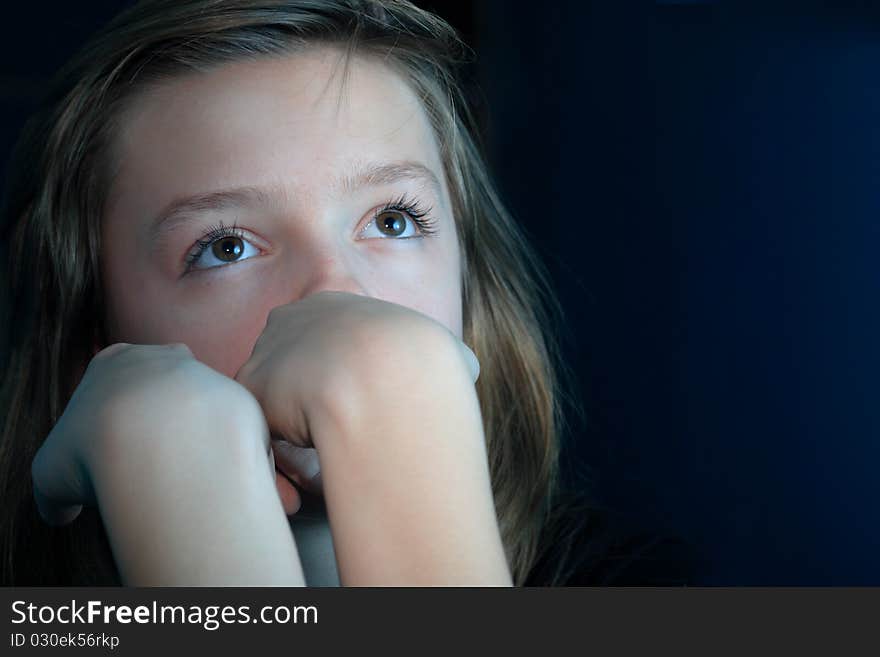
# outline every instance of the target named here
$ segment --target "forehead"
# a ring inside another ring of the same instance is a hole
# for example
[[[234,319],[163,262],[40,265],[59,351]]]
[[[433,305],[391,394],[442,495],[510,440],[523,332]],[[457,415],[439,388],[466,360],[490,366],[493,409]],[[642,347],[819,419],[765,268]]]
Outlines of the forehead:
[[[296,196],[321,194],[327,180],[362,161],[415,160],[426,163],[442,181],[442,168],[434,136],[421,103],[401,76],[377,59],[354,56],[345,69],[339,50],[324,48],[282,57],[225,64],[210,72],[185,75],[162,81],[137,96],[123,114],[114,149],[118,167],[108,201],[108,211],[133,201],[139,208],[160,204],[172,197],[223,186],[268,185],[287,189]]]

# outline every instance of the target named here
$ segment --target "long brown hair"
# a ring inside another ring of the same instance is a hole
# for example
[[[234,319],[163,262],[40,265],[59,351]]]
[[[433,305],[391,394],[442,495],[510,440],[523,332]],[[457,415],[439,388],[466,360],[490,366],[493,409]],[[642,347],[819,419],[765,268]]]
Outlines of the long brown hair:
[[[203,71],[235,60],[286,55],[317,45],[337,46],[350,56],[377,56],[403,76],[422,100],[440,148],[463,255],[464,339],[481,361],[481,375],[477,387],[483,415],[497,515],[514,581],[522,584],[537,554],[539,535],[555,490],[561,413],[556,351],[546,327],[554,326],[555,307],[547,278],[524,237],[499,198],[482,157],[473,119],[456,79],[457,68],[472,55],[447,22],[403,0],[151,0],[125,10],[96,35],[60,73],[43,109],[28,122],[11,161],[1,222],[10,240],[8,258],[9,332],[0,402],[7,411],[0,436],[0,490],[4,499],[0,524],[0,573],[5,584],[109,584],[119,582],[98,513],[93,508],[67,528],[49,528],[40,521],[32,501],[30,465],[37,448],[59,418],[96,346],[104,345],[104,299],[99,262],[101,217],[108,187],[114,173],[113,143],[123,109],[146,86],[186,72]]]

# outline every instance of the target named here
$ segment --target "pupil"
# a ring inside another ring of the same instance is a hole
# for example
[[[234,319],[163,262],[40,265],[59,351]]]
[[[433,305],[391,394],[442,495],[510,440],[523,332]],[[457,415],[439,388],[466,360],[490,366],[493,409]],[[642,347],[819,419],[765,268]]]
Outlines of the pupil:
[[[380,224],[384,232],[395,235],[399,235],[403,233],[405,229],[405,222],[400,216],[391,214],[386,214],[384,218],[382,219]]]
[[[213,247],[213,251],[215,256],[219,259],[226,261],[231,261],[240,256],[243,251],[243,246],[240,238],[234,237],[231,237],[216,241]]]

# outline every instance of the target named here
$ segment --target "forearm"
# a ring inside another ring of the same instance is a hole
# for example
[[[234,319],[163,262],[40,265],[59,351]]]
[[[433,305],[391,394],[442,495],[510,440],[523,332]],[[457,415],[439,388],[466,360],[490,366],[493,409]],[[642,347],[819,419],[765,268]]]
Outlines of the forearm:
[[[301,585],[305,584],[296,548],[271,478],[268,458],[259,441],[228,433],[203,438],[175,435],[172,429],[167,439],[158,436],[148,445],[119,445],[93,476],[96,496],[121,576],[126,585],[173,586]]]
[[[422,373],[397,372],[394,379],[363,387],[376,395],[345,406],[346,412],[329,414],[313,422],[313,438],[320,456],[324,489],[341,578],[344,585],[511,585],[511,580],[500,537],[491,490],[479,405],[466,368],[452,356],[434,352],[423,365],[432,373],[431,385],[425,388]]]

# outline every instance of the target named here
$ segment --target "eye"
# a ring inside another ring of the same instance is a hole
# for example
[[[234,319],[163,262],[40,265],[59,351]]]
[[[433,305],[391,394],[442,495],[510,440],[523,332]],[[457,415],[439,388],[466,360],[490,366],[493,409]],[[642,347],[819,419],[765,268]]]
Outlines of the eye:
[[[187,265],[186,271],[210,269],[223,266],[249,258],[260,253],[260,249],[251,244],[244,236],[242,231],[235,226],[229,227],[220,224],[212,229],[194,245],[186,259]]]
[[[361,233],[361,237],[374,237],[368,234],[371,230],[375,236],[377,233],[380,238],[395,238],[406,239],[433,236],[436,232],[435,221],[432,217],[428,216],[429,210],[422,209],[417,202],[410,201],[404,196],[388,203],[378,210],[370,222]]]

